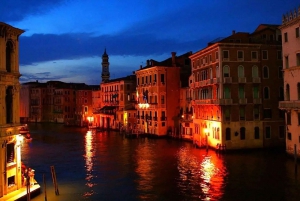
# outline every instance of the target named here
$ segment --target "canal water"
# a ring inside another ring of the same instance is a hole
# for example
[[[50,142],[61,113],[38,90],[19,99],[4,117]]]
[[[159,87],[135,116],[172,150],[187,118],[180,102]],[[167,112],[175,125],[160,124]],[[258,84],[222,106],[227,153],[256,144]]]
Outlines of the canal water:
[[[139,201],[143,200],[156,201],[170,201],[210,200],[215,201],[221,200],[228,201],[257,201],[261,200],[300,201],[300,164],[298,163],[296,175],[294,160],[287,157],[283,151],[256,151],[237,153],[218,154],[212,150],[198,149],[193,147],[192,143],[169,139],[129,139],[125,138],[117,132],[87,132],[87,128],[72,128],[57,124],[29,124],[32,138],[32,142],[23,142],[22,149],[22,159],[25,165],[35,169],[35,178],[42,188],[42,192],[39,196],[32,199],[32,201],[78,201],[98,201],[102,200],[113,201]],[[55,169],[59,195],[55,195],[55,191],[51,175],[51,165]],[[45,178],[46,189],[44,187],[43,174]]]

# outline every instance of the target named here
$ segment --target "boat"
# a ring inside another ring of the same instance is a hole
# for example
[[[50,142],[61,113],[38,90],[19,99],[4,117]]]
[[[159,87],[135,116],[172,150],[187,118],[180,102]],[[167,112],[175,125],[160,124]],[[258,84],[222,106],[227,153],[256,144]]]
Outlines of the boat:
[[[29,133],[29,130],[27,124],[26,124],[22,126],[21,127],[19,131],[19,133],[24,135],[25,134]]]
[[[26,142],[31,142],[32,140],[32,138],[30,134],[28,132],[24,138]]]

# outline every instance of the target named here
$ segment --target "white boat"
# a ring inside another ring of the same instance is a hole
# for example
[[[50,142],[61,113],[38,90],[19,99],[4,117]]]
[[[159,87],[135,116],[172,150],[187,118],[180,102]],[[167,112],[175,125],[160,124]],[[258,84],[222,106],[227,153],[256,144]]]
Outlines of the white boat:
[[[21,126],[19,130],[20,135],[21,134],[25,134],[29,133],[29,130],[27,124],[26,124],[22,126]]]

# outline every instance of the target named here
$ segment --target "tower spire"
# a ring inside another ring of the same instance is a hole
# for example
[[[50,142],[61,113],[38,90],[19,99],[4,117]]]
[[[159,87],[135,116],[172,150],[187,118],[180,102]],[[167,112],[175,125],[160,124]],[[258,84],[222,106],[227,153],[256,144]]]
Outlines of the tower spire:
[[[106,51],[106,47],[102,56],[102,72],[101,79],[102,77],[102,82],[106,82],[109,81],[110,76],[109,67],[109,57]]]

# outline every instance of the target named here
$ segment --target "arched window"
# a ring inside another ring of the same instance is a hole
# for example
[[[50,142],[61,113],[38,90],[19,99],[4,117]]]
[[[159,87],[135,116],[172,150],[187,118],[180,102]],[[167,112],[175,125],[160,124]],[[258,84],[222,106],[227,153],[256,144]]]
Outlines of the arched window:
[[[241,78],[245,77],[244,74],[244,67],[240,65],[239,67],[238,65],[238,77]]]
[[[289,101],[290,99],[290,88],[288,83],[286,86],[285,100]]]
[[[269,91],[269,87],[264,87],[264,99],[269,99],[270,97]]]
[[[7,72],[12,72],[13,60],[13,55],[12,57],[13,51],[13,45],[11,41],[8,41],[6,45],[6,68]]]
[[[230,128],[226,128],[226,130],[225,134],[226,140],[231,140],[231,129]]]
[[[245,129],[246,131],[245,127],[241,127],[240,130],[240,138],[241,140],[245,140]]]
[[[258,74],[258,67],[257,66],[253,66],[252,69],[252,77],[254,78],[258,78],[259,77]]]
[[[230,73],[229,69],[230,71],[229,66],[228,67],[227,65],[223,67],[223,77],[229,77]]]
[[[267,66],[264,66],[263,69],[263,78],[265,78],[265,79],[269,78],[269,70]]]

